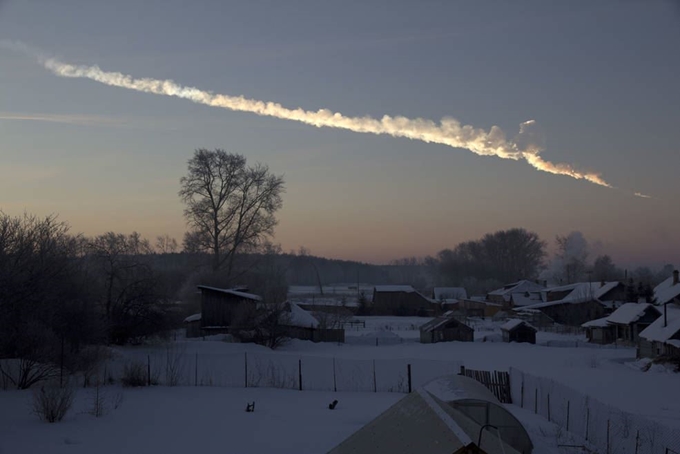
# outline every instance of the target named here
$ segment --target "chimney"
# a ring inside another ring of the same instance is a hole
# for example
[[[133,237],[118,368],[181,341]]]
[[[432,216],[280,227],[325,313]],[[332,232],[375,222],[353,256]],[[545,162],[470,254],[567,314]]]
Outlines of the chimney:
[[[602,281],[601,279],[600,287],[604,287],[606,283],[604,279]]]
[[[543,280],[543,286],[547,288],[548,285],[548,281],[547,280]]]
[[[677,285],[680,281],[680,273],[678,270],[674,270],[673,273],[673,284],[671,285]]]

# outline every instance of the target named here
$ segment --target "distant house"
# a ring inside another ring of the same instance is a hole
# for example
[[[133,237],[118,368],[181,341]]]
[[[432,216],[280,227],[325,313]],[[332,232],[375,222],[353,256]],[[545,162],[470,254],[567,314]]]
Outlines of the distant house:
[[[672,303],[668,303],[664,305],[661,316],[656,319],[653,323],[639,334],[640,340],[638,347],[638,356],[645,357],[654,358],[658,356],[680,356],[680,306]]]
[[[538,330],[524,320],[516,319],[509,320],[500,327],[504,342],[510,342],[527,343],[536,344],[536,334]]]
[[[292,338],[304,340],[310,340],[314,342],[344,342],[345,338],[344,329],[330,329],[320,327],[320,323],[314,316],[294,302],[286,302],[284,308],[284,312],[281,317],[280,322],[285,328],[286,336]]]
[[[436,302],[426,297],[409,285],[382,285],[374,287],[371,309],[372,308],[373,315],[392,315],[405,316],[428,315],[434,312],[432,305]]]
[[[670,303],[680,304],[680,272],[677,270],[673,270],[673,275],[658,285],[654,289],[654,299],[655,304],[661,306]]]
[[[586,328],[586,334],[590,342],[602,344],[611,343],[619,339],[625,342],[633,344],[638,342],[640,333],[662,314],[654,305],[645,303],[625,303],[609,315],[601,318],[584,323],[582,327]]]
[[[202,335],[224,333],[229,332],[229,328],[232,324],[238,308],[240,304],[256,304],[261,303],[262,299],[260,296],[238,290],[228,289],[223,289],[209,286],[199,285],[198,288],[201,292],[201,310],[200,327]]]
[[[513,283],[508,284],[503,287],[487,293],[486,298],[487,301],[507,305],[511,303],[512,299],[512,295],[516,294],[521,295],[534,292],[539,292],[545,289],[545,286],[533,281],[525,280],[521,280]]]
[[[434,287],[432,294],[432,299],[442,304],[442,305],[455,304],[459,301],[468,297],[465,288],[459,287]]]
[[[459,314],[470,317],[479,317],[483,318],[492,317],[504,309],[504,305],[500,303],[491,302],[480,299],[469,298],[459,301],[454,310]]]
[[[579,326],[588,321],[604,317],[610,309],[615,306],[617,302],[622,302],[625,297],[625,286],[617,281],[612,282],[590,283],[578,283],[545,289],[542,293],[542,302],[527,306],[515,308],[515,311],[538,310],[542,312],[556,323],[573,326]]]
[[[201,330],[201,313],[197,313],[192,315],[185,318],[183,322],[184,322],[186,332],[185,337],[190,338],[200,337],[202,335]]]
[[[616,342],[616,331],[615,327],[607,322],[607,317],[602,317],[597,319],[589,321],[581,325],[586,331],[586,335],[588,342],[598,344],[610,344]]]
[[[424,324],[420,328],[420,339],[421,343],[431,343],[455,341],[474,342],[474,329],[455,319],[452,312],[449,312]]]

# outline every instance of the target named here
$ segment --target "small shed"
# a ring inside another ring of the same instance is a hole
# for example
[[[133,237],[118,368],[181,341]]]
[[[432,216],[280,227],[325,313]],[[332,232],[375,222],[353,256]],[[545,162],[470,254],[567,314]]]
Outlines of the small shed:
[[[192,315],[185,318],[183,322],[184,322],[186,332],[185,337],[188,338],[195,338],[201,336],[201,313],[197,313]]]
[[[304,340],[310,340],[314,342],[344,342],[345,338],[344,333],[344,329],[330,329],[320,327],[320,322],[309,312],[303,309],[294,302],[287,302],[285,305],[285,311],[280,320],[281,324],[286,327],[286,333],[288,337]]]
[[[510,319],[500,327],[502,333],[504,342],[510,342],[527,343],[536,344],[536,337],[537,329],[524,320],[516,319]]]
[[[616,332],[615,327],[607,322],[607,317],[599,318],[585,323],[581,326],[586,329],[586,337],[590,343],[601,344],[610,344],[615,342],[616,338]]]
[[[421,343],[431,343],[457,341],[470,342],[474,342],[474,329],[456,319],[452,312],[448,312],[443,315],[432,320],[424,324],[420,327],[420,339]]]

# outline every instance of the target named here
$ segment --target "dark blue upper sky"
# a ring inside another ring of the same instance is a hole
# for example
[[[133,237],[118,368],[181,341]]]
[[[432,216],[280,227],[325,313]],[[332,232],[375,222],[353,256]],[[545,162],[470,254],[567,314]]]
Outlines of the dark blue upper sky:
[[[577,229],[600,241],[619,261],[674,262],[680,252],[680,242],[673,236],[680,219],[677,207],[680,127],[680,7],[669,1],[380,1],[370,2],[166,0],[162,1],[8,0],[0,3],[0,38],[23,41],[71,63],[92,64],[138,77],[168,78],[206,90],[276,102],[288,107],[327,108],[349,115],[401,115],[434,119],[449,116],[476,127],[500,126],[511,139],[522,121],[536,119],[545,137],[544,159],[601,172],[607,181],[625,190],[612,190],[565,177],[540,173],[523,163],[475,155],[467,151],[402,139],[326,129],[201,106],[180,100],[123,90],[85,80],[57,78],[27,57],[0,49],[0,207],[6,211],[57,212],[77,230],[91,233],[137,230],[149,236],[167,232],[180,238],[184,228],[177,184],[194,147],[221,147],[269,164],[276,173],[285,173],[288,189],[276,238],[287,249],[305,245],[314,253],[376,261],[407,255],[425,255],[496,229],[519,226],[538,231],[545,239]],[[629,190],[653,195],[654,199],[633,198]]]

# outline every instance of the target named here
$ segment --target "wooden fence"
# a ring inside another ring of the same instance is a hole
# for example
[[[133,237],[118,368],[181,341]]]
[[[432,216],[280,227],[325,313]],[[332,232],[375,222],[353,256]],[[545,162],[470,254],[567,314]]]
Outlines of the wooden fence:
[[[509,373],[504,371],[490,371],[466,369],[464,366],[461,366],[460,375],[472,378],[481,383],[495,395],[501,403],[512,403]]]

